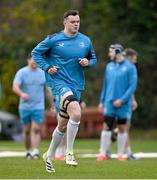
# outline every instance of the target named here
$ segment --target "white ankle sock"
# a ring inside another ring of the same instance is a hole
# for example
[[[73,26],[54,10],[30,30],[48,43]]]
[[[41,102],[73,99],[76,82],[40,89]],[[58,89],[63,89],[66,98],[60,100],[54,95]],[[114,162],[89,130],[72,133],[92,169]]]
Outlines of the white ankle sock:
[[[123,155],[124,154],[125,146],[127,139],[127,133],[118,133],[117,141],[118,149],[118,155]]]
[[[104,130],[101,132],[100,145],[100,154],[105,156],[105,154],[106,156],[109,149],[110,149],[111,141],[111,131],[108,131]]]
[[[61,132],[57,129],[59,128],[56,128],[53,133],[52,135],[52,139],[48,150],[47,153],[47,158],[51,160],[52,160],[53,157],[54,159],[56,149],[61,141],[64,135],[65,134]]]
[[[130,146],[129,146],[125,148],[125,152],[129,157],[132,153],[132,151]]]
[[[66,152],[73,152],[73,145],[77,134],[80,122],[76,122],[70,119],[69,120],[67,126],[67,147]]]
[[[39,154],[39,149],[33,149],[31,153],[33,157],[35,154]]]

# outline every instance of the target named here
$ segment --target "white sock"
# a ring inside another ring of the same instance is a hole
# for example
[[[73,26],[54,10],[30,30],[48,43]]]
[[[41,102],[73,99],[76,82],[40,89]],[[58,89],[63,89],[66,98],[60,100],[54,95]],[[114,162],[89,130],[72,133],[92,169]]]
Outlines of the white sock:
[[[129,157],[132,153],[132,151],[130,146],[129,146],[125,148],[125,152]]]
[[[31,153],[33,157],[35,154],[39,154],[39,149],[33,149]]]
[[[109,146],[106,152],[107,156],[111,156],[111,147],[112,141],[111,141]]]
[[[73,152],[73,145],[77,134],[80,122],[76,122],[70,119],[69,120],[67,126],[67,147],[66,152]]]
[[[106,156],[109,149],[110,149],[111,141],[111,131],[108,131],[104,130],[101,132],[100,147],[100,154],[105,156],[105,154]]]
[[[56,149],[61,141],[64,135],[65,134],[61,132],[57,129],[59,128],[56,128],[53,133],[52,135],[52,139],[48,150],[47,153],[47,158],[51,160],[52,160],[53,157],[54,159]]]
[[[118,154],[119,156],[124,154],[125,146],[127,139],[127,133],[118,133],[117,141],[118,149]]]

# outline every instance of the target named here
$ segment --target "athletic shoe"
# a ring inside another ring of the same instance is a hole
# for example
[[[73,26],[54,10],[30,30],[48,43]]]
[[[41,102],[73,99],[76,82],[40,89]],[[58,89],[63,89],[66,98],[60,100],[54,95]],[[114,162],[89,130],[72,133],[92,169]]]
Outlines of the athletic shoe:
[[[110,160],[112,158],[107,156],[102,155],[98,155],[97,159],[95,160],[100,161]]]
[[[127,159],[127,158],[122,156],[118,156],[116,159],[119,161],[126,161]]]
[[[67,153],[65,159],[67,165],[75,166],[79,165],[78,164],[75,159],[73,153]]]
[[[60,156],[55,156],[55,160],[64,161],[65,159],[66,158],[62,155]]]
[[[52,161],[48,159],[46,153],[43,154],[43,159],[45,163],[46,167],[46,171],[50,173],[54,173],[55,171],[55,169],[54,169]]]
[[[31,157],[36,160],[40,159],[40,158],[39,154],[35,154]]]
[[[140,159],[136,157],[132,154],[128,156],[127,159],[128,160],[138,160]]]
[[[32,157],[31,153],[29,152],[27,152],[25,156],[26,159],[31,159]]]

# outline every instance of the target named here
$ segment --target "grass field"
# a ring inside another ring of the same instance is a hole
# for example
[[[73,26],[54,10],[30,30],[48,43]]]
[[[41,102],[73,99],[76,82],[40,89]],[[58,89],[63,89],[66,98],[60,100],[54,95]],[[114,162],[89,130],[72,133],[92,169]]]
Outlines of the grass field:
[[[9,158],[0,158],[0,178],[7,179],[18,179],[16,178],[25,179],[84,179],[157,179],[157,158],[145,158],[135,161],[129,161],[121,162],[114,160],[99,162],[97,162],[95,158],[77,158],[79,164],[78,167],[74,168],[66,166],[64,161],[55,161],[56,174],[50,174],[45,171],[45,167],[42,159],[38,160],[26,160],[22,157],[11,157]],[[93,154],[98,152],[99,144],[99,139],[89,140],[77,140],[75,144],[75,152],[76,156],[79,154],[93,153]],[[152,139],[146,138],[143,140],[137,138],[132,141],[132,145],[134,152],[157,152],[157,141]],[[23,145],[24,144],[10,141],[0,141],[0,151],[4,151],[8,150],[13,151],[23,151],[24,149]],[[43,141],[41,145],[41,153],[43,153],[47,148],[49,144],[49,141]],[[113,152],[115,152],[115,144],[113,147]]]

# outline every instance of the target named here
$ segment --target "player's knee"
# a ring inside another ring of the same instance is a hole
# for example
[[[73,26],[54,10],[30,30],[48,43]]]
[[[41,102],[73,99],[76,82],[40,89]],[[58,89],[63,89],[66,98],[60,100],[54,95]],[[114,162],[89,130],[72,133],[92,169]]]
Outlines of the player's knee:
[[[74,95],[70,95],[66,97],[63,101],[62,106],[60,110],[60,116],[66,119],[69,119],[69,114],[67,113],[67,109],[70,103],[74,101],[77,101],[76,97]],[[77,111],[75,115],[77,115],[78,117],[78,115]]]
[[[67,109],[70,103],[74,101],[77,101],[76,97],[74,95],[70,95],[68,96],[63,100],[62,107],[64,109],[67,111]]]
[[[106,123],[107,129],[105,129],[111,131],[113,129],[114,121],[115,123],[115,118],[110,116],[105,115],[104,118],[104,122]]]
[[[26,136],[30,135],[31,130],[29,129],[25,129],[24,132]]]
[[[40,128],[33,128],[32,131],[34,134],[40,134]]]
[[[79,111],[75,111],[71,113],[70,118],[73,120],[78,121],[76,120],[80,121],[81,117],[81,111],[77,110]]]

